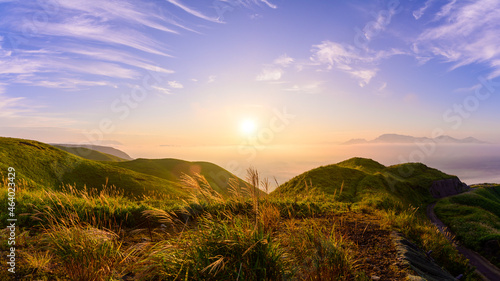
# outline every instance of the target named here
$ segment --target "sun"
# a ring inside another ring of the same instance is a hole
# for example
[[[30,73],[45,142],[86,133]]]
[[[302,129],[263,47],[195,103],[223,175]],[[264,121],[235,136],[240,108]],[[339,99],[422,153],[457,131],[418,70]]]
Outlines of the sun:
[[[244,119],[240,124],[240,129],[241,133],[247,136],[253,135],[256,131],[257,129],[257,125],[255,121],[256,120],[248,119]]]

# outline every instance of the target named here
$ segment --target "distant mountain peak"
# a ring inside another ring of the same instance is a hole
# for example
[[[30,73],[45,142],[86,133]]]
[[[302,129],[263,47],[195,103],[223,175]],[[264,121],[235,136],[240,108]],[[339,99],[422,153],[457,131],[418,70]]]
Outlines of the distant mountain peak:
[[[472,137],[468,137],[463,139],[458,139],[447,135],[443,135],[435,138],[421,137],[416,137],[407,135],[395,134],[383,134],[378,137],[372,140],[367,141],[366,139],[352,139],[342,144],[348,145],[357,144],[406,144],[422,142],[431,141],[438,143],[461,144],[482,144],[487,143]]]
[[[96,145],[88,144],[49,144],[52,145],[65,147],[72,148],[76,148],[81,147],[92,150],[111,155],[121,158],[125,160],[133,160],[133,158],[131,157],[126,153],[120,150],[113,147],[107,146]]]

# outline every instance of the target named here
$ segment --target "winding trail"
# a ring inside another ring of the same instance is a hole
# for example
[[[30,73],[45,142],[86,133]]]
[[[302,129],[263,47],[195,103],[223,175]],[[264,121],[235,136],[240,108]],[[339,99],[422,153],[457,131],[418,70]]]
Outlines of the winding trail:
[[[476,267],[476,271],[482,276],[484,280],[489,281],[496,281],[500,280],[500,269],[493,265],[486,259],[476,252],[469,249],[463,246],[457,244],[448,237],[445,232],[447,228],[445,224],[435,215],[434,208],[437,203],[433,203],[428,205],[426,210],[427,216],[430,219],[432,223],[436,225],[440,232],[444,234],[448,238],[461,254],[465,256],[469,260],[471,265]]]

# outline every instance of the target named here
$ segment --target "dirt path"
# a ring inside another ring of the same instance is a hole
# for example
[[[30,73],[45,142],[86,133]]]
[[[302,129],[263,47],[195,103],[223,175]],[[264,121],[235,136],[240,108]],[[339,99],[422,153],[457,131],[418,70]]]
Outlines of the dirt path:
[[[471,265],[476,267],[477,272],[486,280],[493,281],[500,280],[500,270],[486,259],[479,254],[463,246],[459,245],[455,243],[445,234],[446,226],[436,215],[434,211],[435,203],[434,203],[427,206],[426,213],[431,222],[437,226],[440,232],[444,234],[453,244],[461,254],[465,256],[469,260]]]

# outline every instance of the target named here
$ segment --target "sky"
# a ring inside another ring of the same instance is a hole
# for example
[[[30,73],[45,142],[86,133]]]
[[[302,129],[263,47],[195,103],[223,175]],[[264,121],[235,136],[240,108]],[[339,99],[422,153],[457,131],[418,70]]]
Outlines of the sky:
[[[291,154],[312,165],[325,162],[323,151],[352,138],[372,139],[385,132],[428,137],[444,134],[459,138],[471,136],[492,143],[499,143],[500,99],[500,0],[459,1],[413,0],[358,1],[354,0],[194,0],[114,0],[54,0],[40,1],[0,0],[0,136],[32,139],[50,143],[89,143],[115,146],[136,157],[161,158],[169,157],[212,161],[231,170],[257,164],[282,163],[275,172],[290,171]]]

